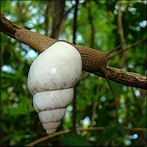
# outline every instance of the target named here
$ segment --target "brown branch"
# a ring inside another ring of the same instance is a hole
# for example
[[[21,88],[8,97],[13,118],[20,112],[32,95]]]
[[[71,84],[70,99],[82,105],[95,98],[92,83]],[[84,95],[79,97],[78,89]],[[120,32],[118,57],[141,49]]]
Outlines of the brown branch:
[[[121,43],[126,42],[124,36],[124,32],[122,20],[122,10],[121,12],[122,1],[118,1],[118,32],[120,36],[121,42]],[[123,55],[122,67],[123,67],[125,62],[126,62],[126,58],[127,54],[125,51]],[[124,44],[123,48],[126,48],[127,46],[128,45]]]
[[[46,4],[47,2],[47,6],[45,12],[45,28],[46,36],[48,36],[49,28],[50,27],[49,22],[49,15],[51,15],[51,1],[47,1]]]
[[[76,44],[76,38],[77,24],[77,16],[78,6],[79,0],[76,0],[76,4],[74,12],[74,18],[73,31],[73,44]]]
[[[32,47],[40,52],[44,51],[46,49],[51,45],[57,41],[57,40],[51,38],[40,34],[35,32],[32,32],[13,23],[8,20],[2,15],[1,14],[1,19],[0,23],[1,29],[0,29],[3,33],[20,41]],[[145,89],[147,89],[147,83],[146,76],[145,76],[135,73],[123,71],[122,69],[118,69],[113,67],[107,67],[106,71],[109,79],[122,84],[129,86]],[[94,55],[96,50],[92,49],[88,47],[79,45],[74,45],[76,46],[78,50],[91,50],[90,54]],[[91,72],[98,76],[105,77],[99,72],[95,72],[89,71],[87,72]],[[84,56],[81,51],[81,56],[85,57]],[[88,67],[91,68],[90,64]],[[87,71],[86,69],[83,70]],[[96,61],[95,65],[97,63]],[[103,53],[102,51],[101,53]]]
[[[64,22],[66,19],[68,15],[71,11],[74,7],[75,8],[76,5],[74,5],[69,9],[65,12],[64,13],[65,4],[65,0],[59,0],[55,1],[55,17],[53,19],[53,23],[52,27],[53,25],[52,29],[51,38],[57,39],[61,33],[63,27],[62,27]]]
[[[107,74],[110,80],[111,80],[117,83],[120,83],[124,85],[138,88],[147,89],[147,80],[146,76],[143,76],[137,73],[135,73],[124,71],[121,69],[116,68],[112,67],[107,67],[106,70],[107,70]],[[104,75],[102,73],[98,72],[94,72],[95,75],[99,76],[104,77]]]
[[[0,24],[0,28],[1,32],[2,32],[7,35],[14,38],[15,40],[16,38],[15,37],[16,29],[22,29],[22,27],[17,25],[17,24],[12,23],[12,22],[7,19],[1,14]]]
[[[26,145],[27,146],[33,146],[44,141],[54,137],[57,136],[58,136],[69,133],[72,131],[70,130],[65,130],[67,131],[62,131],[55,133],[51,135],[48,135],[33,142]],[[76,129],[76,131],[93,131],[100,130],[104,130],[107,128],[103,127],[93,127],[91,128],[86,128]],[[142,132],[147,131],[147,129],[145,128],[131,128],[123,127],[123,129],[129,131],[133,131],[138,132],[136,131]]]
[[[91,74],[89,72],[87,73],[85,73],[79,80],[79,81],[83,81]]]
[[[72,134],[75,135],[76,135],[76,116],[77,112],[76,111],[77,97],[76,98],[77,92],[77,84],[74,88],[74,94],[72,106],[73,106],[72,117]],[[76,6],[74,12],[74,16],[73,31],[73,44],[77,43],[76,42],[76,38],[77,24],[77,14],[78,8],[79,0],[76,0]]]
[[[54,7],[55,11],[55,17],[53,18],[53,22],[52,29],[51,38],[58,39],[59,36],[61,32],[63,23],[64,21],[63,20],[65,3],[65,0],[59,0],[55,1],[55,9]]]

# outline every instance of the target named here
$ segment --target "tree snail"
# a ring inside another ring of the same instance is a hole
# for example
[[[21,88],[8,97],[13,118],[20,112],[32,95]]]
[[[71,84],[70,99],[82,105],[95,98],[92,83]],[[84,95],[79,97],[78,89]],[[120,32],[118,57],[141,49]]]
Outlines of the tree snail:
[[[95,72],[99,71],[99,72],[103,73],[108,82],[109,85],[112,92],[113,94],[113,90],[112,89],[107,75],[106,68],[108,60],[108,55],[121,47],[125,42],[120,45],[117,47],[107,52],[103,52],[98,50],[92,49],[92,48],[80,45],[75,45],[68,42],[68,43],[76,47],[76,48],[79,52],[81,54],[82,62],[82,69],[88,72]],[[27,44],[33,48],[39,51],[39,52],[43,52],[45,50],[57,41],[51,38],[44,35],[42,35],[38,33],[30,31],[26,29],[22,28],[23,29],[17,29],[15,34],[15,38],[20,41]],[[65,41],[63,42],[67,42],[68,41]]]
[[[33,105],[35,109],[39,116],[39,118],[47,134],[51,134],[55,132],[60,124],[62,119],[63,118],[66,111],[66,108],[70,103],[72,101],[74,92],[73,91],[73,87],[78,81],[81,75],[82,71],[82,59],[80,54],[76,47],[72,45],[69,43],[62,41],[57,41],[37,57],[32,64],[29,70],[27,83],[29,91],[33,96]]]

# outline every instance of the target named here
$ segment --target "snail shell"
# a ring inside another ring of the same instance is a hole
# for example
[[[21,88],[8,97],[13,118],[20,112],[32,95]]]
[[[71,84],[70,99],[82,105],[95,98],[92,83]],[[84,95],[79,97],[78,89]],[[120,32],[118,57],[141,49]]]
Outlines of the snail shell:
[[[35,109],[39,116],[39,118],[47,134],[51,134],[54,133],[60,124],[62,119],[63,118],[66,111],[66,107],[69,105],[73,98],[74,90],[73,92],[73,87],[78,81],[80,77],[82,70],[82,61],[81,56],[77,49],[72,45],[66,42],[62,41],[58,41],[51,46],[39,55],[34,61],[31,66],[29,71],[27,83],[29,91],[33,96],[33,105]]]

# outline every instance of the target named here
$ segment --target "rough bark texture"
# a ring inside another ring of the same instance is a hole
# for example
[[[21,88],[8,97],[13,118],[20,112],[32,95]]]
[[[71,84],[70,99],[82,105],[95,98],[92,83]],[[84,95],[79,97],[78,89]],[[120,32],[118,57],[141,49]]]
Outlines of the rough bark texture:
[[[130,72],[124,71],[121,69],[116,68],[112,67],[108,67],[106,68],[109,79],[118,83],[125,84],[123,85],[134,87],[145,89],[147,89],[147,80],[146,76],[143,76],[137,73]],[[99,72],[94,72],[94,74],[99,76],[104,77],[104,75]]]
[[[46,36],[42,35],[38,33],[32,32],[13,23],[8,20],[2,15],[1,14],[1,19],[0,23],[1,27],[1,32],[22,42],[32,47],[40,52],[44,51],[46,49],[55,42],[58,40],[55,40]],[[123,71],[123,70],[111,67],[107,67],[107,69],[106,71],[109,78],[109,79],[122,84],[129,86],[145,89],[147,89],[147,83],[146,76],[143,76],[139,74],[130,72]],[[99,66],[102,61],[97,59],[101,59],[100,58],[99,54],[106,53],[96,50],[92,49],[88,47],[80,46],[76,45],[78,46],[76,46],[80,53],[82,57],[84,66],[83,70],[94,73],[94,74],[99,76],[104,77],[102,73],[101,72],[101,68],[100,70]],[[106,64],[104,63],[103,63],[101,64]],[[95,68],[95,70],[92,69]],[[85,56],[86,54],[86,58]]]

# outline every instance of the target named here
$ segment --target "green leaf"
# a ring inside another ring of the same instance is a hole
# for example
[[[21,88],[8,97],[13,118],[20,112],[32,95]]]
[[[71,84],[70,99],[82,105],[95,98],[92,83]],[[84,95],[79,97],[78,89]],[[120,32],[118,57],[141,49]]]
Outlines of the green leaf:
[[[12,115],[24,115],[28,113],[27,102],[27,98],[25,97],[24,96],[21,100],[20,104],[18,105],[19,106],[13,109],[12,108],[9,114]]]
[[[61,137],[60,140],[62,144],[62,145],[67,146],[90,146],[90,143],[83,137],[79,136],[75,136],[69,135],[70,136]]]
[[[141,120],[137,123],[137,127],[142,128],[146,128],[146,116],[147,115],[143,116]]]
[[[101,137],[101,139],[102,139],[104,143],[109,139],[111,139],[119,136],[119,138],[122,130],[123,125],[121,124],[117,124],[113,123],[115,124],[111,124],[107,126],[105,131]]]
[[[1,143],[5,141],[7,141],[11,139],[12,139],[17,136],[21,136],[21,138],[24,138],[25,135],[23,134],[29,132],[29,130],[20,130],[22,131],[17,131],[13,133],[11,133],[3,138],[1,139]]]
[[[114,92],[115,96],[116,97],[123,93],[122,84],[117,83],[112,81],[110,81],[110,83]]]
[[[15,78],[14,74],[4,73],[5,72],[1,73],[1,77],[4,78],[14,80],[16,80],[16,76]]]

